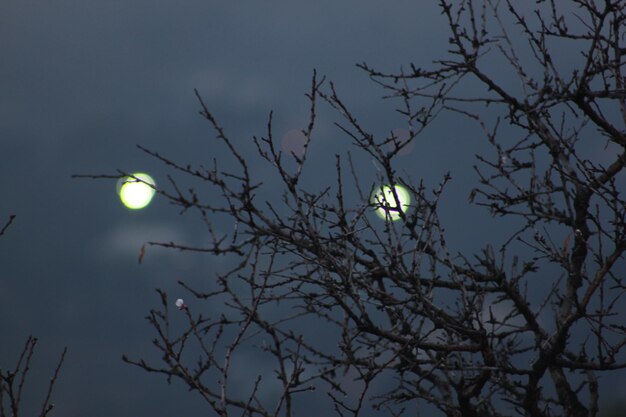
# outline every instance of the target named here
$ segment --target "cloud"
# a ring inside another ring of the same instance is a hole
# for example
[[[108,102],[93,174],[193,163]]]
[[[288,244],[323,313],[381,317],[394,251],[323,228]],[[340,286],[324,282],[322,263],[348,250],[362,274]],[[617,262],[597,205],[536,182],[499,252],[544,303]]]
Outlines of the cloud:
[[[182,231],[175,227],[163,224],[137,223],[120,223],[111,228],[106,234],[97,238],[96,243],[92,246],[96,252],[95,256],[107,259],[121,259],[125,260],[129,259],[138,260],[143,246],[146,242],[172,242],[182,244],[189,244],[189,240]],[[168,253],[177,254],[178,252],[169,250],[163,252]],[[177,256],[173,258],[182,260],[185,257]]]
[[[224,103],[229,103],[233,106],[244,106],[248,107],[261,106],[267,101],[267,97],[271,97],[275,86],[269,86],[267,77],[255,72],[235,72],[226,68],[214,68],[206,69],[198,69],[186,77],[182,84],[181,91],[189,91],[195,88],[205,97],[212,101]]]

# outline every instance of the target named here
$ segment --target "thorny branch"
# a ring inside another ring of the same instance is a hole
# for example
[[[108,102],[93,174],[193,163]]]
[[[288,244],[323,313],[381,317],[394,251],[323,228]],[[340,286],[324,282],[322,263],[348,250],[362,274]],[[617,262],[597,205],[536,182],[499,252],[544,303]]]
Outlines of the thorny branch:
[[[266,188],[224,128],[219,124],[197,91],[202,114],[236,163],[233,171],[180,164],[157,152],[141,148],[184,178],[198,180],[218,191],[220,199],[203,199],[195,189],[185,191],[173,174],[159,194],[186,212],[197,212],[207,228],[208,245],[197,249],[171,242],[150,244],[227,256],[236,266],[202,291],[180,283],[198,303],[221,308],[184,308],[184,323],[170,316],[167,295],[161,291],[162,306],[147,317],[157,334],[154,344],[162,356],[163,364],[125,358],[129,363],[183,382],[199,393],[219,416],[294,416],[312,391],[318,403],[325,392],[336,414],[356,416],[378,411],[385,415],[413,415],[421,406],[448,416],[597,416],[599,405],[598,376],[626,367],[626,329],[620,318],[624,310],[624,251],[626,247],[626,206],[623,193],[626,158],[626,97],[624,69],[626,1],[537,1],[534,9],[508,1],[438,1],[450,31],[449,54],[426,70],[411,64],[408,71],[387,74],[360,63],[359,67],[400,104],[398,111],[407,118],[408,138],[377,138],[341,98],[335,85],[312,76],[309,116],[302,153],[282,154],[273,135],[273,114],[269,116],[266,136],[254,140],[260,159],[274,168],[284,192],[279,200],[263,200]],[[443,114],[474,120],[493,152],[476,156],[477,187],[470,193],[470,202],[488,209],[510,233],[503,243],[486,245],[474,253],[458,253],[448,245],[439,214],[450,174],[434,189],[395,172],[397,154]],[[335,155],[336,183],[315,192],[302,186],[320,99],[338,112],[337,126],[352,142],[355,150],[370,157],[380,169],[376,184],[363,184],[352,156]],[[259,369],[245,384],[234,384],[235,362],[254,357]],[[218,215],[232,222],[233,233],[217,234],[212,218]],[[403,208],[395,185],[404,187],[411,194],[411,207]],[[374,202],[370,197],[383,183],[390,186],[391,193]],[[378,208],[387,213],[386,221],[372,221],[371,211]]]
[[[5,370],[0,369],[0,417],[18,417],[22,415],[23,396],[27,378],[31,365],[32,360],[38,340],[36,337],[29,336],[21,352],[14,368]],[[55,406],[51,402],[53,390],[57,381],[68,349],[64,348],[49,383],[39,412],[38,417],[46,417],[52,410]]]
[[[14,215],[10,215],[8,220],[4,226],[0,230],[0,236],[3,236],[8,228],[12,223],[14,220],[16,216]]]

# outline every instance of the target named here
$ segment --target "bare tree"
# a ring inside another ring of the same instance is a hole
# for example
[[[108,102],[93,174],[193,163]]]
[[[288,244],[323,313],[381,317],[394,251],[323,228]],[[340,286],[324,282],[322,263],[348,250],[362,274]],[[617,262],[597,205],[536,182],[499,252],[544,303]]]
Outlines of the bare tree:
[[[0,230],[0,236],[3,236],[8,228],[12,223],[14,220],[16,216],[14,215],[10,215],[9,218]]]
[[[24,395],[24,391],[28,374],[30,370],[32,360],[38,340],[36,337],[29,336],[21,352],[14,368],[4,371],[0,368],[0,417],[18,417],[24,415],[23,407],[25,398],[33,399],[28,395]],[[54,404],[51,402],[53,390],[58,378],[67,351],[66,347],[62,353],[50,380],[44,397],[41,403],[41,407],[36,415],[39,417],[46,417],[54,409]]]
[[[24,399],[27,398],[32,402],[32,397],[26,395],[24,390],[34,354],[38,339],[32,336],[29,336],[14,366],[3,369],[0,363],[0,417],[19,417],[25,414],[23,409]],[[51,402],[53,389],[56,383],[68,348],[64,348],[53,374],[50,380],[38,414],[33,414],[39,417],[47,417],[55,405]],[[17,216],[12,214],[0,230],[0,238],[4,235]]]
[[[626,367],[623,262],[626,245],[626,209],[623,193],[626,158],[626,78],[624,74],[626,1],[607,0],[538,1],[532,6],[497,0],[438,1],[450,29],[449,54],[429,69],[417,68],[386,74],[364,64],[358,65],[400,103],[398,110],[406,117],[408,137],[376,138],[338,95],[334,85],[314,75],[308,97],[311,109],[302,152],[281,153],[275,140],[270,113],[266,135],[254,139],[259,157],[276,170],[284,191],[280,199],[266,201],[252,167],[198,95],[203,115],[236,163],[229,168],[188,166],[148,149],[143,150],[172,168],[171,185],[157,191],[185,211],[198,212],[211,239],[207,247],[190,247],[167,241],[148,244],[236,257],[237,266],[203,290],[180,283],[197,301],[176,303],[186,320],[172,319],[167,295],[160,290],[162,305],[148,316],[163,363],[124,358],[127,362],[184,382],[219,415],[300,416],[308,403],[327,400],[339,415],[416,415],[420,409],[449,416],[596,416],[599,412],[599,375]],[[475,121],[494,151],[477,157],[477,187],[470,193],[470,202],[486,208],[510,230],[508,238],[471,253],[460,253],[449,245],[438,213],[450,175],[432,190],[393,169],[398,154],[441,114],[448,111]],[[362,184],[351,154],[335,156],[336,182],[320,191],[302,187],[320,99],[336,109],[342,121],[336,124],[352,141],[355,152],[367,154],[381,168],[375,184]],[[260,369],[247,383],[233,382],[242,360],[256,348]],[[222,199],[206,200],[200,190],[179,185],[188,178],[216,188]],[[231,221],[232,233],[219,235],[213,222]],[[216,317],[202,312],[201,301],[221,307]],[[384,222],[371,216],[374,209],[386,214]],[[403,202],[403,190],[408,190],[412,203]]]

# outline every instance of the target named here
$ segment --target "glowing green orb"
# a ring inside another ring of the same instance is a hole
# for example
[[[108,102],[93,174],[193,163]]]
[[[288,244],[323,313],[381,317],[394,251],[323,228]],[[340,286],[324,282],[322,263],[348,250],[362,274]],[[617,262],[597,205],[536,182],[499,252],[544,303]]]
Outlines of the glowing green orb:
[[[376,207],[376,213],[381,219],[394,221],[400,219],[400,211],[395,199],[392,187],[388,185],[384,185],[374,191],[371,197],[371,201]],[[406,212],[410,204],[411,199],[409,191],[405,188],[399,185],[395,185],[394,189],[403,212]]]
[[[153,179],[150,175],[143,173],[134,173],[130,176],[121,178],[117,188],[120,199],[127,208],[134,210],[142,209],[149,205],[155,193],[155,189],[153,187],[156,185]]]

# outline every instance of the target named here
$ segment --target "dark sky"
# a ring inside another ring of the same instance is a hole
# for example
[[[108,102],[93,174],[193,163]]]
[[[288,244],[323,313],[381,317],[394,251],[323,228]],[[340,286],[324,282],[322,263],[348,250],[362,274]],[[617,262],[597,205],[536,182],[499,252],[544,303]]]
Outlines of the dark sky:
[[[380,69],[397,70],[411,61],[422,66],[444,55],[447,37],[443,20],[434,6],[416,1],[198,1],[5,0],[0,6],[0,224],[12,213],[18,217],[0,242],[0,365],[11,364],[29,333],[40,337],[29,403],[38,403],[43,393],[42,383],[64,345],[70,349],[56,392],[57,416],[117,417],[199,415],[203,409],[194,395],[122,363],[121,355],[149,355],[152,333],[142,317],[158,302],[154,287],[177,292],[176,279],[198,284],[212,277],[220,260],[151,248],[140,266],[137,260],[142,243],[149,240],[170,240],[201,245],[204,231],[196,218],[179,216],[177,210],[158,198],[147,209],[133,212],[121,205],[113,182],[70,178],[75,173],[114,173],[118,170],[150,172],[159,184],[166,180],[164,167],[136,149],[138,143],[184,162],[203,163],[218,155],[211,144],[215,137],[201,117],[193,89],[197,88],[222,124],[245,150],[254,135],[264,135],[268,111],[274,110],[277,137],[303,126],[307,119],[306,93],[313,69],[332,80],[362,118],[379,136],[402,125],[391,104],[380,99],[383,93],[353,64],[364,61]],[[436,183],[447,169],[460,177],[451,205],[465,200],[472,155],[481,138],[468,136],[465,124],[461,123],[434,131],[399,164],[409,175]],[[347,140],[331,124],[339,117],[326,107],[312,151],[316,169],[328,167],[325,157],[346,148]],[[480,216],[462,230],[452,227],[452,233],[466,234],[488,223]],[[459,240],[460,246],[476,243]]]

